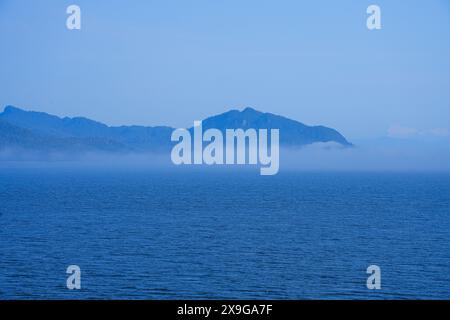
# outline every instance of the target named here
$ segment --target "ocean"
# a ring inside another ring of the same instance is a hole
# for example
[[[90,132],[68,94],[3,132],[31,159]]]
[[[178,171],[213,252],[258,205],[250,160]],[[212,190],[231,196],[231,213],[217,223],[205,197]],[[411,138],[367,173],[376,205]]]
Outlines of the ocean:
[[[0,173],[0,299],[426,299],[450,299],[450,174],[420,173],[281,172],[275,176],[260,176],[257,171],[174,170],[57,168],[1,168]],[[66,286],[68,265],[78,265],[81,270],[81,290],[69,290]],[[369,265],[378,265],[381,270],[381,290],[369,290],[366,285]]]

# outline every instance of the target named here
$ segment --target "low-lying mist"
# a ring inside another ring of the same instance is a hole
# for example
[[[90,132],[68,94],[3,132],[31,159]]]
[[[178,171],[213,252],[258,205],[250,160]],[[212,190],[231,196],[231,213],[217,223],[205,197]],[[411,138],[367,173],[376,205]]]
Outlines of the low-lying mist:
[[[280,153],[280,173],[287,171],[397,171],[401,172],[432,171],[450,171],[450,144],[413,144],[409,143],[387,144],[360,144],[353,147],[345,148],[333,143],[317,143],[297,149],[291,149],[281,148]],[[158,170],[167,170],[179,168],[188,169],[211,168],[207,170],[235,169],[240,170],[246,169],[259,168],[260,164],[247,166],[237,165],[185,165],[177,166],[172,163],[169,152],[165,153],[141,153],[137,154],[105,153],[94,152],[78,154],[31,152],[24,150],[10,150],[2,149],[0,153],[0,168],[25,167],[46,167],[50,168],[65,167],[90,168],[94,169],[111,168]]]

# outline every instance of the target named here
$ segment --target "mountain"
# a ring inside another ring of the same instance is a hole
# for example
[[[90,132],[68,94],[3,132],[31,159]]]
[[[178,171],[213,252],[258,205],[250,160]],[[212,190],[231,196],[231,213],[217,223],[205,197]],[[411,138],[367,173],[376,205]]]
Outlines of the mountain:
[[[335,142],[345,146],[351,146],[351,144],[336,130],[322,126],[309,126],[294,120],[270,113],[266,113],[260,112],[252,108],[248,107],[242,111],[236,110],[232,110],[225,113],[207,118],[202,123],[203,129],[215,128],[224,132],[229,128],[241,128],[245,130],[250,128],[261,129],[280,129],[280,145],[286,147],[298,147],[318,142]]]
[[[45,153],[49,152],[78,154],[86,152],[129,153],[158,152],[168,152],[174,143],[169,139],[174,128],[163,126],[148,127],[144,126],[124,126],[114,127],[82,117],[71,118],[67,117],[62,118],[42,112],[28,111],[8,105],[0,115],[0,150],[21,150]],[[263,113],[251,108],[247,108],[242,111],[232,110],[203,120],[203,129],[216,128],[224,132],[227,129],[248,128],[261,129],[280,129],[280,146],[294,148],[318,142],[334,142],[344,146],[352,146],[337,130],[321,126],[308,126],[302,123],[280,116],[269,113]]]
[[[104,152],[125,151],[131,151],[130,148],[116,141],[95,137],[85,137],[85,138],[70,136],[64,137],[52,136],[17,126],[5,121],[0,118],[0,151],[5,150],[17,152],[25,152],[29,151],[44,154],[53,153],[78,154],[84,152],[95,152],[100,151]]]
[[[128,126],[110,127],[102,123],[81,117],[70,118],[68,117],[62,118],[42,112],[27,111],[8,105],[0,115],[0,119],[14,125],[31,131],[41,136],[45,136],[51,140],[54,138],[71,138],[69,139],[78,138],[81,145],[85,145],[86,149],[97,148],[101,150],[105,149],[111,151],[133,151],[138,152],[167,150],[170,146],[170,138],[173,128],[163,126],[159,127]]]

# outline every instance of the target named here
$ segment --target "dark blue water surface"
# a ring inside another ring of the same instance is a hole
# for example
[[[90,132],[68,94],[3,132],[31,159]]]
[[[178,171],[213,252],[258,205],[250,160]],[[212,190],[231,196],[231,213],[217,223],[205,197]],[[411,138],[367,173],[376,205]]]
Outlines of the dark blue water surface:
[[[314,298],[333,299],[450,298],[450,174],[360,173],[283,173],[270,177],[262,177],[256,172],[208,172],[125,170],[13,169],[0,169],[0,298],[7,299],[82,299],[87,298],[162,299],[233,298],[244,299],[305,299]],[[66,289],[66,267],[73,264],[81,266],[82,288],[79,292]],[[373,263],[381,267],[382,290],[368,290],[366,286],[366,268]]]

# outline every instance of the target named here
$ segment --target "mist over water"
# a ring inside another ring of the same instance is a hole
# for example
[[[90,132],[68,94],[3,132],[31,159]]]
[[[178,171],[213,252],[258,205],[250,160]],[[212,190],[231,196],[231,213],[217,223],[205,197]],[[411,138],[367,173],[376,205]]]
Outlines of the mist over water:
[[[437,171],[450,172],[450,142],[445,140],[431,142],[395,141],[386,141],[356,144],[352,147],[343,147],[334,143],[318,143],[295,149],[280,148],[280,172],[287,171],[397,171],[402,172],[415,171],[433,172]],[[0,167],[56,167],[103,168],[129,168],[179,170],[197,170],[201,169],[210,171],[235,170],[252,170],[262,167],[258,165],[173,165],[170,156],[170,151],[157,153],[115,153],[117,154],[95,152],[75,154],[57,153],[43,153],[29,152],[25,150],[2,150],[0,154]]]
[[[336,145],[318,144],[311,145],[295,151],[283,149],[280,153],[281,154],[280,165],[281,169],[297,170],[330,171],[391,171],[395,172],[422,171],[439,171],[450,172],[450,143],[445,145],[437,144],[439,145],[418,144],[410,145],[385,145],[381,144],[363,145],[357,145],[352,148],[342,148]]]
[[[260,165],[173,165],[168,152],[156,154],[118,154],[96,153],[73,155],[39,155],[32,160],[31,154],[23,154],[23,161],[3,159],[0,164],[0,298],[13,299],[55,298],[60,299],[118,298],[133,299],[202,299],[219,298],[242,299],[288,299],[325,298],[329,299],[448,298],[448,265],[450,186],[450,153],[443,142],[422,144],[403,141],[360,144],[347,148],[333,144],[315,144],[294,150],[282,148],[280,152],[280,172],[273,176],[260,176]],[[74,293],[65,288],[65,268],[72,264],[80,265],[83,276],[83,290]],[[372,264],[380,265],[383,277],[383,291],[371,292],[365,288],[366,268]]]

